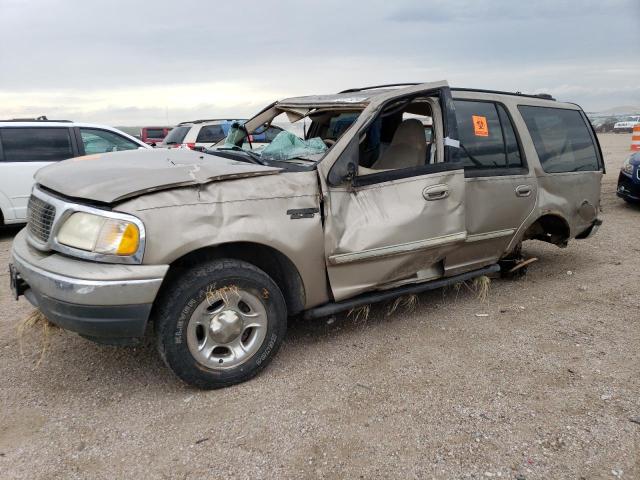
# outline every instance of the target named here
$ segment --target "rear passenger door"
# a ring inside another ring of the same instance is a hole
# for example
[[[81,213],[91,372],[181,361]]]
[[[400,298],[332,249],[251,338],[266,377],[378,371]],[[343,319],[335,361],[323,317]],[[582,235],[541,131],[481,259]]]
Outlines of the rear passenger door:
[[[50,163],[77,156],[78,149],[70,127],[5,127],[0,129],[0,195],[8,199],[11,211],[3,212],[6,221],[26,221],[26,215],[27,205],[34,179],[35,172]]]
[[[445,271],[450,275],[495,262],[504,254],[517,231],[534,208],[536,199],[536,181],[534,173],[528,168],[519,137],[507,106],[499,101],[470,98],[458,98],[454,100],[460,143],[460,155],[465,167],[466,209],[466,223],[467,237],[464,246],[448,257]]]

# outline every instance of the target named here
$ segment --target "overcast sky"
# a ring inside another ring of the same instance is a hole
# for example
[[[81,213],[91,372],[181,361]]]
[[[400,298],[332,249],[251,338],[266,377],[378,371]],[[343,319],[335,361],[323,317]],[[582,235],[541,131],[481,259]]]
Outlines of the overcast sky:
[[[485,0],[408,0],[242,1],[0,0],[0,118],[40,115],[116,125],[174,124],[188,119],[235,116],[244,117],[276,99],[294,95],[335,92],[349,87],[396,82],[448,80],[452,86],[531,92],[548,92],[560,99],[578,102],[589,112],[624,105],[640,106],[640,0]]]

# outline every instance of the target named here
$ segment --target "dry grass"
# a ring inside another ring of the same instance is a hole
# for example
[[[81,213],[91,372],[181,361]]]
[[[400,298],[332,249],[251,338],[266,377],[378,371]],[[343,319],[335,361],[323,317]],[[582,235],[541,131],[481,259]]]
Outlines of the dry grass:
[[[369,316],[370,312],[370,305],[366,304],[358,307],[352,308],[347,314],[347,318],[351,318],[357,323],[361,322],[364,323],[366,322]]]
[[[398,308],[402,308],[409,313],[415,311],[418,305],[418,296],[415,294],[411,294],[396,298],[388,308],[386,315],[390,316],[395,313]]]
[[[48,320],[40,310],[34,310],[29,315],[19,322],[16,328],[21,356],[24,356],[23,340],[26,332],[32,330],[41,329],[41,349],[40,356],[35,366],[38,367],[44,359],[50,343],[50,336],[52,331],[60,328]]]
[[[488,301],[489,294],[491,282],[490,278],[484,275],[479,277],[474,278],[472,282],[472,288],[475,293],[476,297],[479,301],[484,303]]]
[[[239,298],[239,288],[235,285],[229,285],[219,288],[215,289],[215,285],[209,287],[206,293],[206,299],[210,306],[214,304],[216,301],[221,300],[226,304],[224,305],[229,305],[229,300],[231,296],[235,296]]]
[[[463,286],[469,290],[479,301],[484,303],[488,301],[489,294],[490,290],[491,280],[488,276],[483,275],[475,278],[470,281],[466,281],[453,284],[450,288],[454,289],[455,295],[455,299],[456,301]]]

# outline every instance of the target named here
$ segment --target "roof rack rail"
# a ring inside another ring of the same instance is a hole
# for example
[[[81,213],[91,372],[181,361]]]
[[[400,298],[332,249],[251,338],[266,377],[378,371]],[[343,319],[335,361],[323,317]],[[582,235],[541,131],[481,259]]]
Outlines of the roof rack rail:
[[[240,119],[227,119],[215,118],[213,119],[200,119],[192,121],[187,121],[181,122],[177,125],[194,124],[196,124],[213,121],[217,121],[230,122],[235,121]]]
[[[420,84],[415,82],[413,83],[401,83],[385,84],[365,87],[359,88],[354,88],[348,89],[338,92],[339,94],[356,92],[381,88],[392,87],[399,87],[419,85]]]
[[[513,92],[493,90],[470,88],[452,87],[451,90],[454,91],[462,91],[473,92],[486,93],[507,95],[511,95],[532,98],[536,98],[549,100],[556,101],[556,99],[549,94],[545,93],[535,94],[525,94],[521,92]]]
[[[57,122],[72,123],[72,121],[70,120],[61,120],[49,119],[45,116],[38,116],[40,117],[32,118],[16,118],[4,120],[0,120],[2,122]]]

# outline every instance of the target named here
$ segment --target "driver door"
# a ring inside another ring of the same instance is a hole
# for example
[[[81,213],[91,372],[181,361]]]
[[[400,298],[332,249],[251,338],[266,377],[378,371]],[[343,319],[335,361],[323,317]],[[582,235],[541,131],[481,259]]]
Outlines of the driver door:
[[[467,235],[465,227],[465,183],[463,166],[457,159],[457,128],[449,87],[444,83],[438,88],[430,89],[428,84],[395,91],[381,100],[381,105],[370,105],[360,119],[354,127],[358,130],[331,168],[350,173],[341,177],[330,171],[325,185],[325,242],[326,262],[330,284],[336,302],[367,291],[393,288],[404,284],[424,282],[444,276],[444,261],[447,255],[464,243]],[[442,162],[403,168],[375,171],[358,168],[359,145],[366,136],[367,128],[390,102],[394,102],[408,94],[437,98],[440,112],[433,116],[433,130],[436,136],[436,145],[443,149]]]

